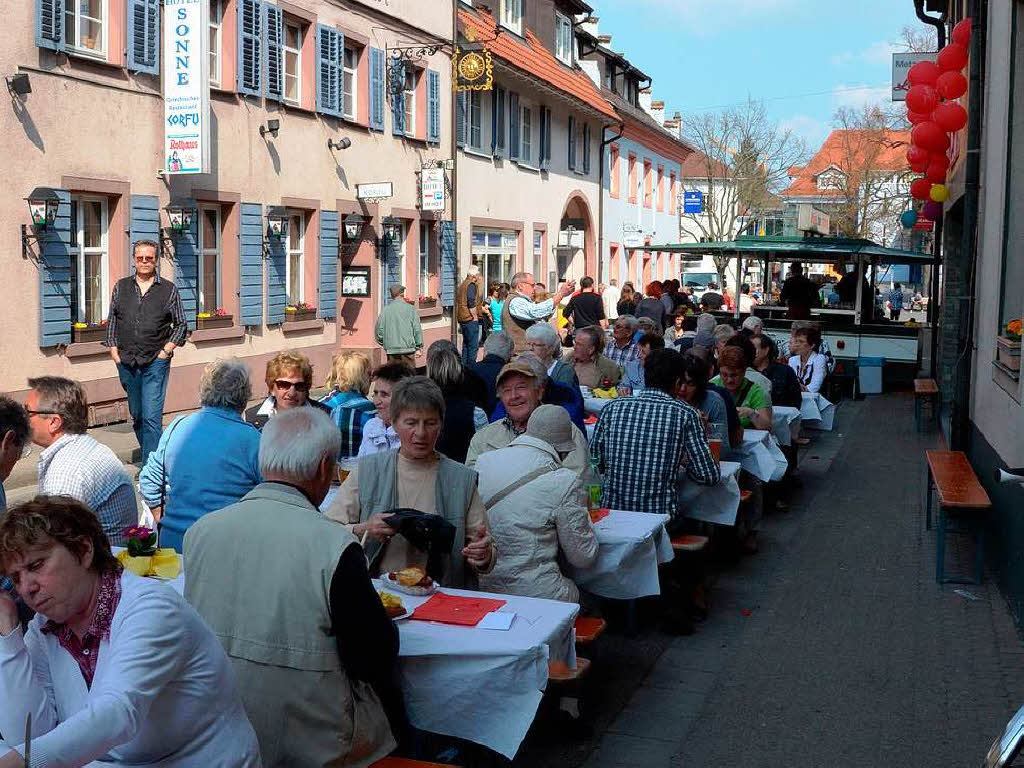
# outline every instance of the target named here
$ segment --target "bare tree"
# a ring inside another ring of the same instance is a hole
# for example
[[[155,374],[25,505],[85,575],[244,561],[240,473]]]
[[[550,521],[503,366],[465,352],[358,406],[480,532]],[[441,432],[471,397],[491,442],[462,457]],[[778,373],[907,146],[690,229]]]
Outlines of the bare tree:
[[[699,175],[685,178],[684,185],[700,188],[704,196],[704,212],[697,214],[681,213],[680,232],[698,241],[733,240],[742,220],[763,215],[780,207],[776,194],[788,184],[788,169],[803,162],[807,151],[804,142],[791,131],[783,129],[769,118],[763,102],[750,99],[742,105],[719,112],[694,115],[683,120],[684,138],[696,149],[699,159]],[[720,284],[729,259],[715,255],[714,260]]]
[[[900,47],[901,52],[917,52],[922,53],[935,51],[936,43],[935,32],[931,27],[913,26],[903,26],[900,37],[900,40],[895,44]]]

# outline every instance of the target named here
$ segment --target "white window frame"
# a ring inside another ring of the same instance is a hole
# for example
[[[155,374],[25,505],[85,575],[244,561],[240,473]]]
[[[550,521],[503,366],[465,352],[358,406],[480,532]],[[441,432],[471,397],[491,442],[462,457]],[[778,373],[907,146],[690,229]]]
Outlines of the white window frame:
[[[75,195],[72,199],[76,206],[77,217],[70,223],[75,229],[75,251],[76,267],[75,272],[77,284],[75,288],[77,296],[77,315],[71,322],[85,322],[85,268],[87,255],[101,254],[101,284],[100,288],[101,304],[101,315],[95,322],[102,322],[109,314],[109,205],[106,197],[91,195]],[[101,206],[101,217],[100,246],[85,247],[84,242],[84,204],[99,202]]]
[[[301,211],[289,211],[289,233],[286,246],[285,277],[286,304],[291,305],[305,301],[305,256],[304,252],[305,240],[305,214]],[[292,280],[292,259],[294,255],[298,255],[298,297],[293,301],[290,291]],[[291,249],[291,236],[296,219],[298,223],[298,249]]]
[[[532,105],[520,105],[520,138],[519,161],[527,165],[533,165],[532,151],[533,145],[533,112]]]
[[[99,22],[102,41],[101,47],[97,49],[90,49],[80,44],[80,21],[82,17],[78,4],[74,2],[66,2],[64,10],[65,37],[67,49],[76,54],[95,58],[106,59],[109,39],[109,6],[110,0],[101,0],[101,19],[88,18]],[[72,23],[68,23],[68,16],[72,17]]]
[[[535,280],[539,277],[543,280],[542,268],[543,270],[544,252],[543,248],[544,242],[544,231],[540,230],[534,230],[532,244],[533,272]]]
[[[223,16],[223,8],[221,0],[210,0],[210,8],[211,14],[208,26],[210,39],[209,52],[210,59],[209,64],[209,83],[211,87],[219,88],[221,83]]]
[[[471,148],[477,150],[481,150],[483,143],[482,116],[482,100],[480,91],[470,91],[468,99],[467,120],[468,143]]]
[[[204,291],[205,262],[209,258],[213,258],[216,265],[216,293],[213,303],[214,310],[220,306],[221,265],[222,221],[220,205],[205,205],[200,207],[199,214],[197,251],[198,255],[197,270],[197,312],[209,312]],[[204,240],[204,220],[205,214],[210,211],[214,212],[216,216],[215,227],[217,235],[217,241],[215,246],[211,247]]]
[[[405,70],[405,81],[403,87],[403,94],[405,129],[405,135],[411,137],[416,137],[416,96],[418,73],[415,68],[410,67]]]
[[[517,34],[522,35],[522,4],[523,0],[501,0],[500,17],[500,22],[502,26],[513,31]]]
[[[556,12],[555,31],[555,55],[561,62],[569,66],[573,65],[575,57],[574,52],[574,33],[571,19],[563,14]]]
[[[481,275],[483,275],[486,283],[492,282],[489,266],[493,259],[498,259],[498,268],[497,272],[498,282],[510,282],[511,277],[517,272],[518,244],[519,232],[512,230],[474,227],[471,232],[471,263],[478,263]],[[499,234],[501,239],[498,246],[486,245],[487,235]],[[478,233],[484,233],[486,243],[482,246],[474,245],[472,238]],[[508,238],[512,235],[515,245],[506,245]],[[506,270],[506,259],[510,260]]]
[[[286,18],[284,22],[284,33],[282,43],[282,91],[284,102],[300,106],[302,97],[302,56],[303,28],[301,23],[290,21]],[[289,27],[297,32],[299,47],[294,49],[287,44],[289,37]],[[291,76],[288,71],[288,53],[294,54],[296,65],[295,73]],[[289,79],[294,79],[295,83],[296,96],[293,100],[287,97]]]
[[[396,220],[394,227],[398,233],[396,248],[399,264],[398,271],[400,284],[408,286],[406,282],[406,266],[407,244],[409,229],[409,223],[405,220]],[[381,307],[385,306],[390,297],[389,292],[387,270],[387,258],[380,259],[381,269],[381,281],[380,285],[384,287],[381,293]]]
[[[358,115],[358,66],[360,53],[358,48],[350,46],[346,46],[343,56],[343,88],[345,103],[344,117],[350,120],[356,120]],[[350,52],[354,59],[354,67],[347,67],[347,61]],[[351,87],[351,92],[345,89],[345,81],[350,77]]]
[[[430,281],[430,226],[428,222],[422,221],[419,224],[418,254],[419,276],[419,296],[424,296],[429,295]]]

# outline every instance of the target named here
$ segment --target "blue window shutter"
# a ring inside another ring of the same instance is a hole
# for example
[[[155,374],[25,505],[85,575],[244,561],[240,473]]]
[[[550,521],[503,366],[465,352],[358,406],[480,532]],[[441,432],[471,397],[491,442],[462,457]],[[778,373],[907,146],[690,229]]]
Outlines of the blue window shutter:
[[[342,65],[344,53],[344,35],[337,30],[318,23],[317,28],[316,50],[317,56],[316,81],[317,100],[316,105],[317,111],[325,114],[341,117],[344,111],[342,81]]]
[[[582,151],[583,155],[582,160],[582,169],[585,174],[590,174],[590,124],[584,124],[583,128]]]
[[[268,325],[283,323],[285,318],[285,308],[287,304],[286,267],[287,261],[286,238],[267,237],[268,256],[266,260],[267,269],[266,278],[266,321]],[[264,221],[262,225],[265,232],[268,224]]]
[[[264,234],[262,205],[253,203],[242,203],[239,242],[239,324],[249,326],[260,326],[262,322],[263,298],[263,240]]]
[[[174,282],[178,289],[186,319],[191,328],[196,328],[198,308],[198,283],[199,279],[198,264],[198,215],[193,215],[192,228],[174,238],[173,243],[175,266]],[[187,205],[197,210],[195,201],[187,201]]]
[[[269,99],[283,100],[283,79],[284,75],[283,64],[283,13],[281,9],[269,4],[265,4],[264,34],[263,38],[265,53],[265,95]]]
[[[318,303],[319,317],[326,319],[332,319],[337,317],[338,292],[337,285],[338,259],[339,246],[338,239],[339,213],[335,211],[320,211],[320,224],[319,296]]]
[[[457,255],[455,226],[453,221],[443,219],[440,223],[440,241],[441,269],[440,296],[442,307],[450,308],[454,306],[456,282],[456,259]]]
[[[61,51],[65,50],[64,11],[64,0],[36,0],[35,37],[35,42],[38,47]]]
[[[126,256],[126,271],[129,275],[134,273],[133,251],[135,243],[141,240],[149,240],[157,243],[157,268],[158,274],[160,269],[160,257],[161,249],[159,197],[150,195],[132,195],[130,203],[130,247]]]
[[[405,67],[404,62],[395,62],[389,83],[389,93],[392,105],[392,135],[404,135],[406,131],[405,120],[405,101],[404,97]]]
[[[70,192],[64,190],[55,190],[60,198],[54,226],[40,233],[38,270],[39,274],[39,347],[46,348],[71,343],[72,307],[71,250]]]
[[[463,147],[467,144],[468,118],[467,112],[468,108],[468,93],[464,91],[457,93],[456,116],[456,129],[457,147]]]
[[[506,91],[502,88],[495,88],[492,103],[492,138],[491,145],[492,153],[496,158],[505,156],[506,114]]]
[[[520,122],[519,99],[518,94],[510,92],[508,95],[509,113],[509,157],[514,160],[518,160],[520,156]]]
[[[239,93],[258,97],[262,95],[263,85],[262,75],[264,38],[264,18],[261,3],[257,0],[238,0],[237,21],[238,42],[237,47],[237,88]]]
[[[575,170],[576,166],[576,142],[575,138],[576,122],[574,117],[570,116],[568,120],[568,147],[567,160],[569,170]]]
[[[384,131],[385,91],[385,70],[384,51],[380,49],[370,48],[369,67],[369,122],[371,130]]]
[[[428,142],[440,143],[441,135],[440,74],[435,70],[428,70],[427,75],[427,136]]]
[[[129,70],[155,75],[159,74],[160,55],[160,0],[128,0],[128,27],[127,66]],[[166,55],[174,55],[174,51],[168,51]]]

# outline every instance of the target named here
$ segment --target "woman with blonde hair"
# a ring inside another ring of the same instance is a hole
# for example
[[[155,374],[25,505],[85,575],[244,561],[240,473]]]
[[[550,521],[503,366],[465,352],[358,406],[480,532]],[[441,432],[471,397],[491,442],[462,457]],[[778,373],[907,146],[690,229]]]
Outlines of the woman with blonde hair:
[[[342,438],[339,459],[353,458],[357,456],[362,439],[365,425],[375,414],[375,406],[367,397],[370,385],[371,362],[366,355],[358,352],[342,352],[334,356],[331,371],[324,385],[331,391],[319,402],[330,409],[332,418],[338,427]]]

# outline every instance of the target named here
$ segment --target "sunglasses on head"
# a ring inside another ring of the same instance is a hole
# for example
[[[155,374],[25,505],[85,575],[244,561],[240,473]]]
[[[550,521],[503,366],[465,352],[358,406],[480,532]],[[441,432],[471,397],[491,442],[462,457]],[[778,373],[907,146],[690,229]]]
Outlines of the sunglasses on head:
[[[304,381],[295,382],[284,380],[274,380],[275,387],[280,390],[287,390],[294,387],[298,392],[306,392],[310,389],[310,385]]]

